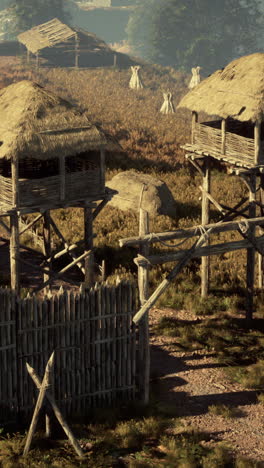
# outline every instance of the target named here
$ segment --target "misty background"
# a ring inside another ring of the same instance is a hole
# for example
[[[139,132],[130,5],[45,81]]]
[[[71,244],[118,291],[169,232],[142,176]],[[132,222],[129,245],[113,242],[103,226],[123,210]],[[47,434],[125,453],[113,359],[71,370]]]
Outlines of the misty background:
[[[88,1],[58,0],[0,0],[0,41],[16,41],[17,34],[56,17],[70,26],[82,28],[95,34],[117,50],[143,59],[150,62],[159,64],[190,72],[190,68],[199,64],[202,68],[202,74],[207,75],[219,68],[223,67],[232,60],[246,54],[257,52],[263,52],[264,30],[263,26],[264,16],[264,0],[93,0]]]

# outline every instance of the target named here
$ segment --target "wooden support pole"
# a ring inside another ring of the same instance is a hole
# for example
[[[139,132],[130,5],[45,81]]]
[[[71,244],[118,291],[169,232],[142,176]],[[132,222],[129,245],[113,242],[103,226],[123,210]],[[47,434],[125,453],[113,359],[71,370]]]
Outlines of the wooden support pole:
[[[35,64],[37,70],[39,66],[39,54],[37,51],[36,56],[36,61]]]
[[[86,287],[91,287],[94,283],[94,265],[93,242],[93,222],[92,209],[89,207],[84,207],[84,238],[85,252],[89,252],[89,255],[86,256],[85,263],[85,277],[84,282]]]
[[[149,317],[147,312],[139,325],[139,350],[140,372],[140,393],[145,404],[148,404],[149,400],[149,391],[150,369],[150,357],[149,334]],[[143,307],[149,296],[149,269],[148,265],[138,266],[138,281],[140,304]],[[143,236],[149,233],[149,216],[148,212],[140,208],[139,213],[139,236]],[[147,242],[140,246],[140,253],[146,257],[149,253],[149,246]]]
[[[19,222],[18,215],[15,211],[10,217],[10,226],[11,230],[10,243],[10,263],[11,285],[11,289],[18,294],[20,293],[20,267],[19,262],[20,258],[19,241]]]
[[[221,152],[224,156],[226,152],[226,119],[222,119],[221,122]]]
[[[246,318],[250,321],[253,317],[253,301],[254,289],[255,267],[255,249],[256,248],[252,247],[247,249],[247,266],[246,281],[247,287],[246,310]],[[250,219],[256,217],[256,206],[254,202],[256,199],[256,175],[252,173],[249,177],[250,181],[249,185],[249,202],[250,202],[248,214]],[[255,235],[255,229],[254,225],[249,227],[250,234],[253,238]]]
[[[194,144],[195,142],[195,134],[196,124],[198,121],[198,116],[197,112],[193,111],[192,110],[192,115],[191,132],[191,144]]]
[[[264,284],[263,285],[264,273],[264,256],[258,253],[258,275],[259,273],[258,280],[258,285],[260,289],[262,289]],[[260,211],[261,209],[261,216],[263,216],[264,214],[264,174],[260,174],[260,202],[261,206]]]
[[[79,47],[78,36],[76,32],[75,37],[75,68],[78,68],[79,64],[78,65],[79,51]]]
[[[46,211],[43,216],[44,221],[43,228],[43,253],[45,257],[46,260],[49,259],[51,256],[51,233],[50,226],[51,228],[50,221],[50,212]],[[45,264],[46,268],[44,269],[49,271],[44,273],[43,278],[44,284],[51,276],[50,271],[52,267],[50,261],[49,263],[46,261]],[[47,288],[45,292],[48,292]]]
[[[12,183],[13,207],[17,209],[19,206],[19,169],[18,162],[17,158],[12,157],[11,162],[11,169]]]
[[[65,196],[66,178],[65,159],[66,158],[62,155],[60,155],[59,160],[59,171],[60,189],[60,199],[61,201],[65,200]]]
[[[262,122],[258,121],[256,123],[255,121],[254,132],[254,137],[255,155],[255,165],[259,165],[260,163],[261,142],[261,123]]]
[[[100,193],[104,193],[105,191],[105,149],[103,146],[100,150]]]
[[[54,362],[54,350],[50,357],[46,366],[44,377],[42,382],[40,386],[39,393],[37,401],[33,415],[31,423],[27,437],[26,442],[23,453],[24,457],[28,453],[37,424],[40,410],[42,406],[47,388],[49,385],[49,381],[50,373],[52,369]],[[29,374],[31,375],[31,367],[26,362],[27,369]]]
[[[70,428],[64,418],[61,412],[56,403],[54,398],[51,393],[47,390],[46,391],[46,397],[49,401],[53,409],[55,415],[57,419],[68,438],[73,447],[78,455],[78,456],[83,457],[84,455],[82,450],[77,439],[74,436]],[[42,387],[41,386],[41,381],[34,369],[27,365],[28,368],[30,368],[30,375],[32,379],[38,388]]]
[[[20,236],[29,229],[40,220],[43,216],[43,214],[39,214],[36,218],[27,224],[20,219],[20,222],[24,227],[20,232],[19,234]]]
[[[210,159],[206,158],[204,162],[204,171],[202,187],[202,217],[201,222],[203,226],[209,223],[210,211],[210,205],[209,200],[206,194],[210,194]],[[208,294],[209,288],[209,257],[203,257],[201,263],[201,297],[205,298]],[[207,240],[205,245],[209,245],[209,240]]]

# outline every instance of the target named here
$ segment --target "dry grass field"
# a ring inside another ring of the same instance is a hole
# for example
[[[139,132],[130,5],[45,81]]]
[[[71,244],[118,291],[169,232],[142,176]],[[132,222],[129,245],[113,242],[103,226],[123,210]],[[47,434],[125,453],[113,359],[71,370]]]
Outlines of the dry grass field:
[[[37,71],[29,68],[17,59],[2,58],[0,66],[0,87],[25,79],[31,79],[53,91],[71,102],[88,109],[91,119],[100,125],[122,145],[124,152],[117,155],[109,154],[107,158],[107,181],[121,170],[132,169],[150,174],[165,181],[178,204],[174,219],[164,216],[151,220],[151,230],[157,232],[200,223],[200,176],[186,164],[180,145],[188,141],[190,137],[190,112],[181,110],[171,115],[162,115],[159,110],[163,102],[162,91],[172,91],[174,106],[186,92],[190,77],[173,69],[147,65],[142,68],[141,73],[144,89],[138,91],[129,89],[130,70],[112,68],[83,70],[44,68]],[[26,460],[20,458],[23,436],[10,437],[4,434],[0,442],[0,466],[7,467],[85,466],[96,467],[178,467],[182,468],[201,467],[207,468],[226,467],[242,468],[262,466],[261,461],[255,462],[235,457],[231,449],[222,443],[211,446],[208,442],[208,435],[191,427],[186,428],[170,408],[157,406],[154,399],[146,410],[133,408],[132,412],[119,414],[113,413],[97,415],[97,422],[75,427],[79,434],[83,433],[84,443],[88,444],[86,460],[82,462],[75,459],[67,444],[35,448]],[[177,281],[159,301],[158,307],[169,307],[175,310],[190,310],[200,318],[205,315],[205,320],[200,322],[198,327],[192,324],[182,326],[173,319],[164,317],[156,320],[153,330],[154,336],[173,337],[175,347],[184,351],[205,349],[211,353],[216,352],[220,363],[227,365],[234,378],[247,388],[256,388],[260,392],[259,401],[263,405],[264,381],[259,377],[263,372],[263,330],[252,330],[246,340],[244,329],[232,321],[230,331],[223,313],[239,314],[243,309],[243,300],[245,281],[245,252],[234,252],[211,259],[212,293],[206,301],[199,300],[200,279],[199,274],[199,261],[194,261],[186,268]],[[97,218],[95,224],[96,261],[106,260],[107,273],[110,280],[117,274],[136,278],[136,268],[132,260],[137,254],[136,248],[119,249],[118,239],[135,235],[138,231],[138,215],[131,212],[126,213],[107,206]],[[245,195],[245,188],[238,178],[225,175],[214,169],[211,189],[218,201],[233,206]],[[79,210],[58,210],[55,215],[65,237],[72,242],[80,240],[82,233]],[[151,270],[151,287],[154,288],[171,268],[170,264]],[[227,407],[211,406],[210,411],[212,416],[237,417]],[[263,319],[263,298],[260,293],[255,299],[258,318]],[[234,232],[214,237],[222,242],[239,238]],[[167,246],[159,245],[151,251],[169,250]],[[218,320],[209,317],[213,311],[220,314]],[[212,209],[212,220],[218,220],[218,213]],[[251,352],[245,357],[245,348]],[[101,416],[102,423],[97,423]],[[187,241],[184,248],[190,245]]]

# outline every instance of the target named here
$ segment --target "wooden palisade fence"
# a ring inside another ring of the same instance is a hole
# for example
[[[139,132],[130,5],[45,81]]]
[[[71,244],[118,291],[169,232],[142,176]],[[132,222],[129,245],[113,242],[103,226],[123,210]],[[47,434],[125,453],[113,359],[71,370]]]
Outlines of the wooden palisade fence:
[[[31,415],[36,397],[36,390],[26,370],[26,362],[36,369],[39,375],[43,375],[46,363],[52,351],[55,350],[54,378],[54,395],[59,407],[69,414],[83,413],[93,407],[114,405],[118,401],[133,399],[138,395],[138,363],[139,345],[144,346],[144,340],[138,338],[138,330],[132,319],[137,307],[136,288],[129,282],[122,281],[113,287],[103,283],[78,294],[61,290],[59,294],[39,299],[34,296],[21,299],[7,289],[0,289],[0,424],[13,420],[21,413],[26,417]]]

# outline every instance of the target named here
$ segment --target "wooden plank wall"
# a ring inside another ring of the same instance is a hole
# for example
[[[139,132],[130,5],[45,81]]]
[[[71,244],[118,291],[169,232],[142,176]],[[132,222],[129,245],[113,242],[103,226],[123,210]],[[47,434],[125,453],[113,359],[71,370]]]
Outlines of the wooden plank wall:
[[[137,387],[137,329],[131,320],[136,310],[136,289],[130,282],[121,282],[116,287],[103,284],[77,295],[63,291],[49,298],[39,299],[32,297],[21,299],[15,299],[8,290],[0,291],[0,424],[10,420],[20,412],[26,417],[31,416],[36,398],[36,389],[26,370],[26,361],[43,377],[44,369],[51,352],[55,349],[54,384],[54,393],[58,406],[67,413],[83,413],[93,407],[110,406],[117,402],[135,399]],[[12,299],[15,307],[11,307]]]

